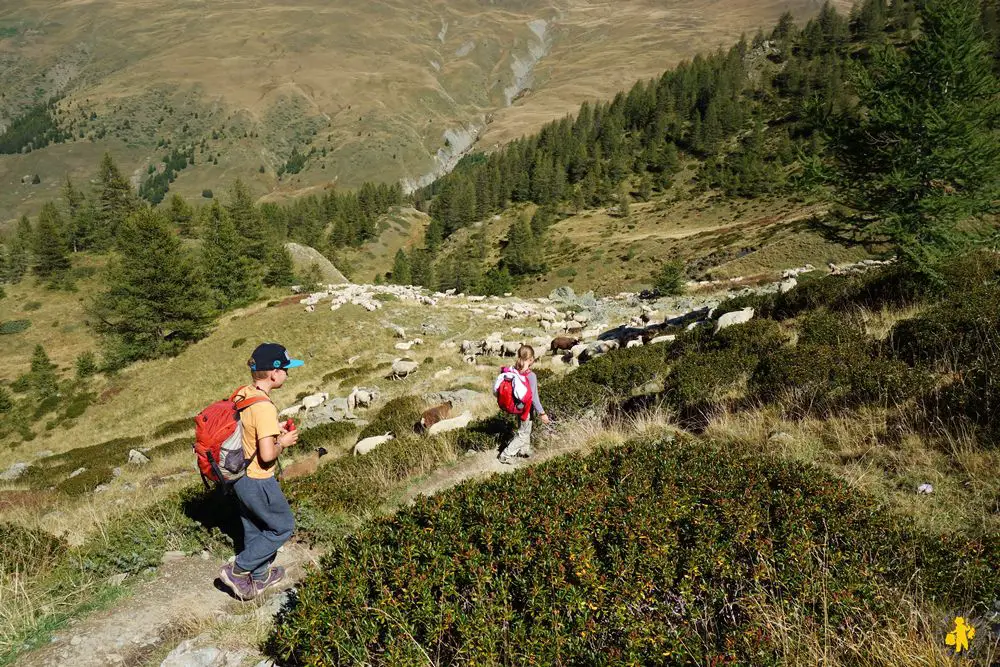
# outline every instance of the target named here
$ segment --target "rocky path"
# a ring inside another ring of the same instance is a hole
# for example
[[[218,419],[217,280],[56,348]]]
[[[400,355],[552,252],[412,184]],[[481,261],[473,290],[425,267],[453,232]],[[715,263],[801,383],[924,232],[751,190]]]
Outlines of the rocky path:
[[[245,634],[263,623],[268,624],[286,597],[281,590],[266,593],[261,599],[245,603],[235,600],[217,580],[218,571],[225,562],[206,553],[196,556],[168,553],[154,578],[139,584],[133,594],[111,608],[78,620],[57,634],[48,646],[23,656],[16,664],[23,667],[50,667],[71,665],[75,667],[136,666],[159,662],[169,649],[174,650],[163,664],[171,666],[222,666],[253,665],[261,660],[253,640],[241,644],[238,638],[239,627]],[[278,555],[276,562],[288,571],[286,590],[304,575],[306,565],[317,560],[318,554],[299,544],[288,544]],[[233,627],[229,643],[212,637],[212,627]]]

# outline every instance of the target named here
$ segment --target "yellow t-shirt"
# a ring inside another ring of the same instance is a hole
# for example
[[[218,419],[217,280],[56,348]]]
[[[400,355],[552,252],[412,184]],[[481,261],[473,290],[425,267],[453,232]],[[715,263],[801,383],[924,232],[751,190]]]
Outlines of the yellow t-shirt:
[[[259,456],[254,456],[257,451],[257,442],[263,438],[280,435],[281,431],[278,421],[277,408],[269,401],[264,401],[254,404],[240,412],[243,431],[243,443],[244,455],[247,459],[251,459],[246,472],[248,477],[258,479],[266,479],[274,476],[276,464],[276,460],[262,466],[259,460]],[[242,387],[236,396],[236,400],[258,396],[268,396],[265,392],[251,385]]]

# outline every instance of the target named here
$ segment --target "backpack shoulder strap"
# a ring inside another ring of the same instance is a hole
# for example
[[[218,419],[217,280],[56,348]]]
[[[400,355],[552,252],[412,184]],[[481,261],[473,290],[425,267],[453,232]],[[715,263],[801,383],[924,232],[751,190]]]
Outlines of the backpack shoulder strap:
[[[253,405],[264,402],[271,402],[268,396],[253,396],[237,400],[237,397],[241,395],[242,386],[236,390],[230,395],[229,400],[235,403],[236,410],[240,412]]]

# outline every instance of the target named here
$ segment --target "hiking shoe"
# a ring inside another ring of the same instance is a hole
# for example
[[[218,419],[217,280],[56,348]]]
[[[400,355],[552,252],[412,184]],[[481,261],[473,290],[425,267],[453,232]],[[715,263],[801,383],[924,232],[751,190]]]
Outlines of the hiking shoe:
[[[501,464],[510,465],[514,465],[514,459],[504,454],[500,454],[497,458]]]
[[[253,579],[252,582],[258,596],[267,589],[276,585],[282,581],[285,577],[285,569],[281,566],[274,566],[269,569],[265,578],[261,579]]]
[[[242,601],[246,601],[255,597],[258,592],[256,587],[251,577],[250,573],[238,574],[234,572],[235,562],[225,564],[220,571],[219,576],[222,582],[230,588],[235,597]]]

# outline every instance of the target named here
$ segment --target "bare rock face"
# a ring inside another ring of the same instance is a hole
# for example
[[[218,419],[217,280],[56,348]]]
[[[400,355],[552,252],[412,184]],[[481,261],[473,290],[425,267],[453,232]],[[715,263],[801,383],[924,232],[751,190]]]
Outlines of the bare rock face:
[[[312,247],[292,242],[287,242],[284,247],[291,255],[295,272],[303,275],[308,274],[314,264],[320,269],[321,282],[329,284],[348,284],[349,282],[339,270],[324,256]]]
[[[20,462],[13,464],[6,470],[0,474],[0,481],[12,481],[18,479],[27,470],[29,466],[27,463]]]

